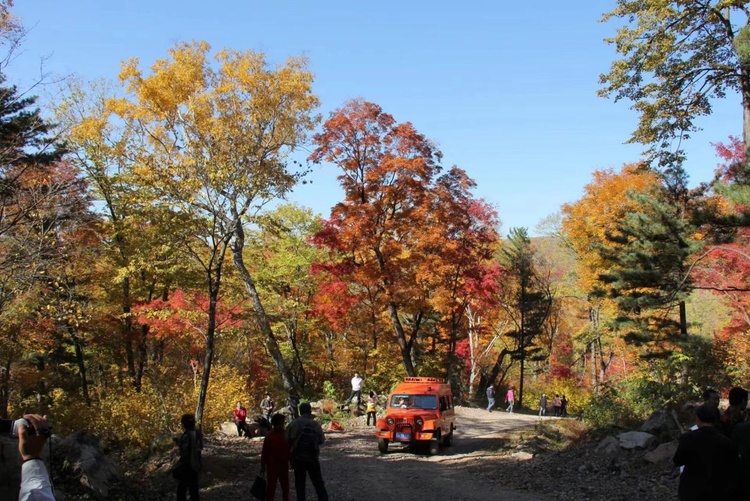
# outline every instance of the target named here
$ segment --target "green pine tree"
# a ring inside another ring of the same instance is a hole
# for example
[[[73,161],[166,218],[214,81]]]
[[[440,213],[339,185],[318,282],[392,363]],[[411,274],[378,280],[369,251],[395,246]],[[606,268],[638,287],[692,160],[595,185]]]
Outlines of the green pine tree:
[[[535,360],[541,354],[542,348],[534,341],[543,331],[544,324],[550,314],[553,301],[553,297],[548,278],[538,270],[536,252],[525,228],[512,228],[509,233],[508,241],[501,251],[500,257],[506,271],[502,303],[513,324],[513,328],[504,334],[511,344],[510,357],[520,362],[520,376],[517,401],[519,408],[523,403],[523,397],[525,364],[527,360]]]
[[[682,182],[666,183],[649,193],[631,195],[640,203],[641,211],[628,214],[618,226],[617,232],[606,236],[610,245],[602,245],[598,251],[611,265],[609,271],[599,277],[603,287],[595,292],[613,298],[619,306],[620,314],[616,321],[618,329],[625,331],[625,340],[644,348],[643,356],[666,356],[687,341],[688,327],[685,309],[685,301],[694,288],[690,275],[690,258],[702,245],[694,237],[696,230],[686,215],[689,198]]]

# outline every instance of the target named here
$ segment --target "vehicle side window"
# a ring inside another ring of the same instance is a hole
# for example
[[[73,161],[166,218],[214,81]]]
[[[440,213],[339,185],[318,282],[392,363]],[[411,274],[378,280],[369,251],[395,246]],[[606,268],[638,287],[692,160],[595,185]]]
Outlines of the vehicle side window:
[[[446,397],[442,396],[444,397],[440,397],[440,410],[443,411],[447,410],[448,409],[448,405]]]

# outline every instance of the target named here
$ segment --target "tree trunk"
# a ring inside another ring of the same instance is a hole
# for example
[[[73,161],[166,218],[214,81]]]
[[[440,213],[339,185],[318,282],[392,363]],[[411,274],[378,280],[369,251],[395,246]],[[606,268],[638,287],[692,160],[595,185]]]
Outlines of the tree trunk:
[[[124,344],[126,355],[127,370],[132,384],[136,385],[135,355],[133,346],[132,331],[131,302],[130,291],[130,280],[128,276],[125,276],[122,281],[122,304],[123,318],[121,326],[122,332],[122,340]]]
[[[742,99],[743,113],[743,138],[745,146],[746,158],[746,162],[745,169],[748,182],[750,182],[750,67],[744,64],[740,64],[740,87]]]
[[[259,327],[264,337],[266,347],[281,377],[284,388],[288,391],[294,391],[298,393],[300,389],[289,366],[284,359],[257,290],[253,279],[244,262],[243,254],[245,238],[244,229],[241,222],[237,217],[235,226],[233,246],[233,261],[240,277],[250,297]]]
[[[137,368],[134,379],[134,387],[137,392],[141,392],[142,380],[148,355],[147,344],[149,325],[145,324],[141,326],[141,332],[138,347],[138,353],[139,355]]]
[[[685,336],[689,335],[688,334],[688,330],[686,314],[686,306],[685,301],[680,301],[679,304],[680,329],[680,333]]]
[[[214,351],[215,331],[216,323],[217,301],[220,283],[221,273],[221,264],[218,263],[215,281],[209,276],[209,299],[208,322],[206,332],[206,339],[203,374],[202,375],[198,401],[196,407],[196,422],[201,424],[210,379],[210,375]],[[210,275],[211,271],[206,272]]]
[[[79,371],[79,376],[81,387],[82,395],[87,406],[91,407],[91,401],[89,393],[88,384],[83,351],[82,343],[74,327],[70,325],[66,325],[66,328],[71,337],[74,346],[76,361]]]
[[[394,331],[397,337],[397,341],[401,352],[402,358],[407,375],[412,377],[417,375],[412,361],[411,352],[411,345],[407,341],[404,329],[398,315],[398,307],[391,301],[388,302],[388,311]]]
[[[5,361],[2,368],[0,368],[0,418],[4,419],[8,419],[8,407],[10,379],[10,374],[13,358],[10,353]]]

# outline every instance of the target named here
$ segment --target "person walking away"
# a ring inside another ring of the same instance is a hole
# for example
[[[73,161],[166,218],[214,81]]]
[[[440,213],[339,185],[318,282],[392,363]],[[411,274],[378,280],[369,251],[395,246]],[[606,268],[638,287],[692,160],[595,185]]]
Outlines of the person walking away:
[[[539,406],[539,416],[546,416],[546,412],[548,403],[548,399],[547,394],[543,393],[540,399]]]
[[[562,404],[562,402],[559,396],[559,395],[556,394],[553,400],[554,415],[556,416],[560,416],[560,412]]]
[[[202,468],[201,451],[203,447],[202,431],[195,429],[196,423],[194,414],[184,414],[181,419],[181,423],[184,429],[183,433],[177,440],[179,451],[179,461],[177,465],[176,476],[178,480],[177,495],[177,501],[187,501],[186,493],[189,491],[191,501],[199,501],[199,476]]]
[[[245,436],[248,437],[250,436],[250,431],[246,421],[247,415],[247,411],[242,405],[240,401],[238,401],[235,408],[233,412],[233,419],[238,431],[238,435],[242,436],[244,431]]]
[[[322,476],[319,458],[319,447],[324,443],[325,439],[321,425],[313,419],[310,403],[305,402],[299,405],[300,418],[293,421],[287,429],[287,438],[291,448],[291,456],[295,479],[295,488],[298,501],[306,501],[306,478],[308,474],[316,492],[319,501],[329,501],[328,494]]]
[[[265,398],[261,402],[260,407],[262,412],[262,416],[266,418],[270,422],[275,406],[275,404],[272,399],[270,393],[266,393]]]
[[[290,457],[290,447],[286,437],[285,422],[285,415],[278,413],[272,416],[271,421],[273,427],[271,431],[265,436],[261,454],[261,470],[262,474],[267,474],[267,478],[266,501],[273,501],[275,497],[276,487],[277,483],[281,483],[282,501],[290,501],[289,467]]]
[[[511,413],[513,412],[514,400],[514,388],[511,386],[508,390],[506,394],[506,402],[508,403],[507,412]]]
[[[563,394],[561,401],[560,412],[562,417],[567,417],[567,409],[568,401],[567,397]]]
[[[703,501],[711,499],[738,499],[740,464],[737,446],[714,426],[719,417],[717,409],[707,405],[700,405],[695,412],[698,429],[689,431],[681,436],[673,460],[674,466],[684,466],[678,488],[678,496],[681,501]]]
[[[496,395],[494,386],[491,384],[487,386],[486,393],[486,394],[488,401],[487,411],[492,412],[492,410],[495,405],[495,395]]]
[[[366,409],[367,415],[367,424],[369,427],[371,418],[372,418],[373,427],[374,425],[375,427],[377,419],[376,417],[377,405],[377,395],[374,391],[370,391],[367,401],[367,405]]]
[[[738,499],[750,499],[750,421],[746,421],[736,425],[733,430],[731,439],[739,449],[740,459],[740,495]]]
[[[347,406],[356,396],[358,409],[361,402],[361,391],[363,379],[356,371],[351,381],[351,393],[350,395],[343,405],[343,406]]]
[[[747,420],[748,391],[740,387],[734,387],[729,390],[728,396],[729,406],[720,419],[720,428],[727,437],[731,437],[733,432],[733,428],[738,424]]]

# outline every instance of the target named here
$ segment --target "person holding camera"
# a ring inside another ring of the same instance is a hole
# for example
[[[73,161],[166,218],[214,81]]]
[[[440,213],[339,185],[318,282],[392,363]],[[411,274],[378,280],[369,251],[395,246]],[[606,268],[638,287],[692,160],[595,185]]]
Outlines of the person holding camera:
[[[13,424],[14,428],[13,434],[19,437],[18,449],[22,459],[21,485],[18,501],[56,501],[52,491],[52,486],[47,469],[41,457],[41,453],[46,441],[50,434],[50,427],[45,416],[33,414],[26,414],[23,420],[18,420]]]

